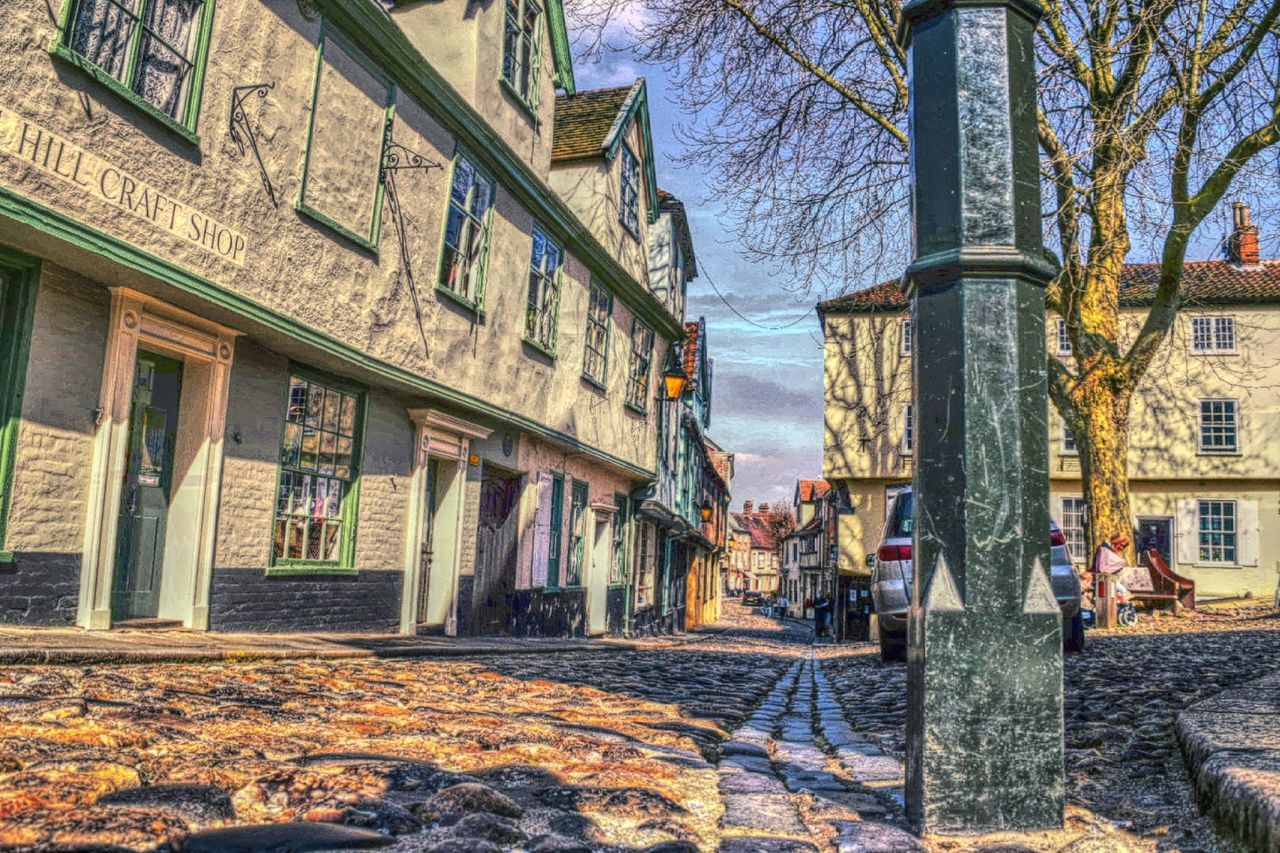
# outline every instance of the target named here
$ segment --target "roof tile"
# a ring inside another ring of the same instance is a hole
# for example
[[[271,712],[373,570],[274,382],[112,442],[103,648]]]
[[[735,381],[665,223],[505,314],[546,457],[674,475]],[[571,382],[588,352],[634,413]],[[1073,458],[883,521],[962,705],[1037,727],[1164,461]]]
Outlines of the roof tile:
[[[1270,260],[1254,266],[1241,266],[1222,260],[1188,262],[1184,265],[1183,286],[1187,302],[1191,304],[1239,304],[1280,302],[1280,261]],[[851,312],[900,311],[908,308],[909,300],[900,290],[898,281],[889,281],[819,303],[819,312]],[[1160,264],[1127,264],[1123,272],[1121,286],[1121,305],[1133,307],[1149,305],[1154,297],[1159,274]]]
[[[603,156],[606,139],[633,86],[629,86],[581,92],[574,95],[558,94],[555,102],[552,162]]]

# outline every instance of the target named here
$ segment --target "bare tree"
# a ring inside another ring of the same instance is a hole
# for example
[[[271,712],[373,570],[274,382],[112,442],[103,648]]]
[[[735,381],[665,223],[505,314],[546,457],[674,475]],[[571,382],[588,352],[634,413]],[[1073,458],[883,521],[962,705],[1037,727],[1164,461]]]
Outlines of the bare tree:
[[[1048,243],[1061,255],[1062,271],[1047,292],[1047,307],[1065,319],[1076,360],[1071,366],[1049,358],[1050,397],[1077,439],[1092,542],[1131,526],[1127,461],[1130,404],[1135,389],[1168,336],[1184,299],[1182,273],[1191,236],[1248,169],[1275,185],[1275,143],[1280,140],[1279,0],[1044,0],[1045,16],[1038,29],[1039,127]],[[671,69],[680,102],[695,118],[684,134],[686,160],[708,169],[752,252],[796,264],[805,282],[868,283],[901,269],[906,257],[907,129],[908,90],[905,54],[893,38],[902,7],[899,0],[644,0],[577,0],[576,16],[602,34],[625,17],[629,37],[642,59]],[[1131,342],[1120,337],[1121,271],[1136,238],[1160,260],[1154,298]]]

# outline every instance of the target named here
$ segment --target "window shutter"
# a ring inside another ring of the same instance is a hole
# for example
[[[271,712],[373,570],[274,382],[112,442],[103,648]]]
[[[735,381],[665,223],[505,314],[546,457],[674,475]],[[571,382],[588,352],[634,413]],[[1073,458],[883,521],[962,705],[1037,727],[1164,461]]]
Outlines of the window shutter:
[[[1186,499],[1178,501],[1175,539],[1176,543],[1175,551],[1177,563],[1187,565],[1199,562],[1199,554],[1198,501],[1194,499]]]
[[[492,234],[494,214],[493,210],[496,199],[496,190],[491,190],[490,204],[486,212],[483,226],[482,245],[479,261],[478,281],[474,297],[475,305],[482,308],[484,304],[484,296],[487,279],[487,272]]]
[[[532,574],[532,587],[546,587],[548,577],[549,545],[552,506],[552,491],[553,481],[550,474],[544,472],[539,476],[537,498],[537,509],[535,521]]]
[[[1237,504],[1237,524],[1238,538],[1237,561],[1240,565],[1249,566],[1256,566],[1259,562],[1259,506],[1257,501],[1239,500]]]

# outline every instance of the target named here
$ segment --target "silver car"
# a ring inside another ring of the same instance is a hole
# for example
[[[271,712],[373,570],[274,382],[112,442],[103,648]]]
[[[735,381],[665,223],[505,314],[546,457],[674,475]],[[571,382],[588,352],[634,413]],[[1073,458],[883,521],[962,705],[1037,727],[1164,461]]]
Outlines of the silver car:
[[[913,490],[909,487],[899,492],[894,499],[877,552],[867,557],[872,569],[872,598],[879,625],[881,659],[888,661],[905,659],[907,643],[907,623],[913,577],[912,549],[913,503]],[[1084,646],[1084,632],[1080,608],[1081,592],[1079,579],[1069,555],[1064,534],[1055,522],[1050,523],[1051,586],[1063,614],[1063,645],[1066,652],[1080,652]]]

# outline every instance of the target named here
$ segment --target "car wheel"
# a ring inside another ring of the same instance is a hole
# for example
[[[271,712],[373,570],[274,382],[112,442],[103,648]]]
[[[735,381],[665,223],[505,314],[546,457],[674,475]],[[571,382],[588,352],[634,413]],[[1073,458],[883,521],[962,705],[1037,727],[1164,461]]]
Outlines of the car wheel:
[[[880,640],[880,655],[883,662],[898,662],[905,661],[907,656],[907,645],[905,636],[896,636],[882,632]]]
[[[1081,613],[1077,612],[1064,626],[1063,645],[1064,651],[1070,653],[1078,653],[1083,651],[1085,646],[1084,621]]]

